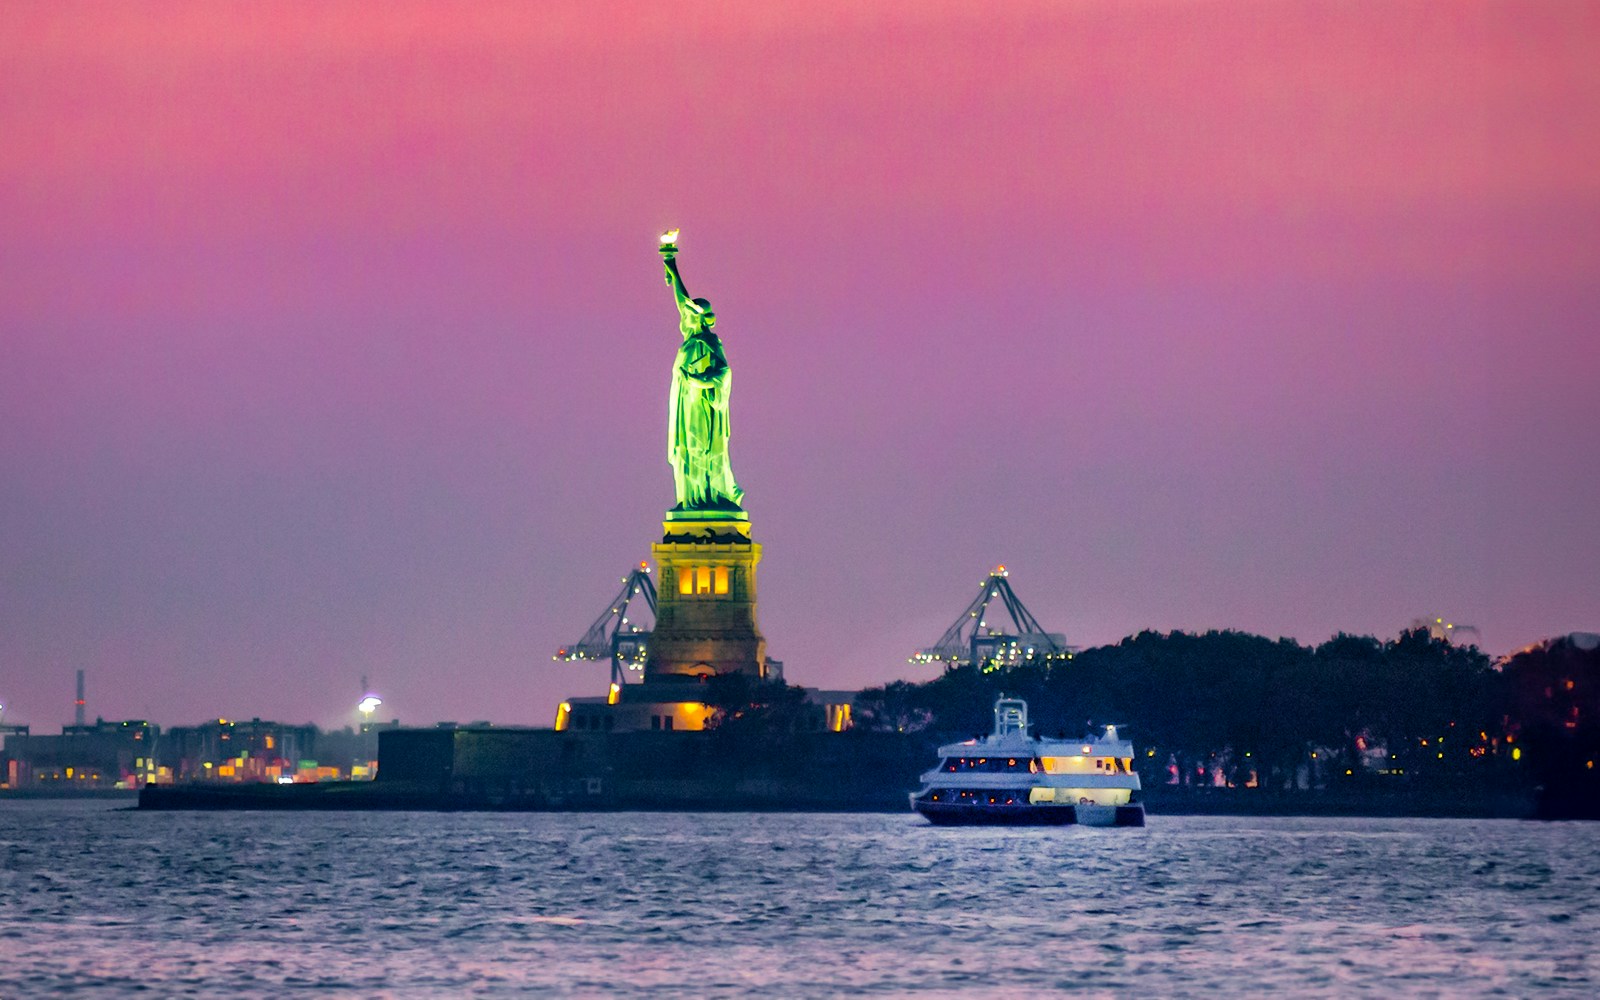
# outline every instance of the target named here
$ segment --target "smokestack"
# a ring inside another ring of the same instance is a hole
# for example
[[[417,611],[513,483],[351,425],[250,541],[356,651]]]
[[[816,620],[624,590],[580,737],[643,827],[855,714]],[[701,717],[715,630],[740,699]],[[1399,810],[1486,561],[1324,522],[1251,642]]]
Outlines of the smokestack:
[[[81,727],[86,724],[85,719],[86,704],[85,695],[85,670],[77,669],[76,686],[77,694],[75,704],[75,725]]]

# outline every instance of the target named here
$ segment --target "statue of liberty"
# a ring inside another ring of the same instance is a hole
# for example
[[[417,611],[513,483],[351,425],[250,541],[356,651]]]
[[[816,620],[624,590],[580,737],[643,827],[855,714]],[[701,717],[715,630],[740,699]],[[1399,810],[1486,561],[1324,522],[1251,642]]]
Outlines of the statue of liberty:
[[[662,235],[659,248],[664,261],[667,285],[673,290],[680,319],[679,328],[683,339],[674,364],[668,426],[668,460],[673,469],[676,501],[673,511],[740,511],[743,492],[734,481],[729,460],[729,398],[731,390],[731,372],[719,336],[712,331],[717,319],[708,300],[689,296],[675,262],[677,229]]]

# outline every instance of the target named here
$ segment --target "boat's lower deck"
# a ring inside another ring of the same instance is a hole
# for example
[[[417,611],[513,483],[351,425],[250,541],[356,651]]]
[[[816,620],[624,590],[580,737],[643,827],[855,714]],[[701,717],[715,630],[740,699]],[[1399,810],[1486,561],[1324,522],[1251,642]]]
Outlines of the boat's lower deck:
[[[985,825],[1032,826],[1076,825],[1079,821],[1076,807],[1069,805],[1037,805],[1022,803],[933,802],[920,797],[911,804],[915,810],[936,825]],[[1144,827],[1144,808],[1139,804],[1116,806],[1112,822],[1106,825]]]

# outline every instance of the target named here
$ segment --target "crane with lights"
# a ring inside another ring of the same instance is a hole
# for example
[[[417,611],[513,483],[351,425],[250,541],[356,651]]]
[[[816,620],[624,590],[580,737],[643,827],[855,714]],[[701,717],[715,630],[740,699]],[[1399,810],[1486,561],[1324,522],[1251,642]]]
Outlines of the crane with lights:
[[[596,619],[578,642],[559,649],[553,658],[565,662],[611,660],[611,683],[618,687],[628,682],[642,680],[651,629],[644,628],[630,616],[630,606],[637,615],[636,599],[643,599],[653,622],[657,606],[657,593],[648,564],[642,561],[623,581],[623,587]]]
[[[1412,619],[1411,629],[1426,629],[1432,638],[1458,644],[1463,644],[1457,641],[1458,636],[1464,637],[1467,632],[1477,637],[1481,634],[1475,626],[1450,622],[1439,616]]]
[[[1045,666],[1070,659],[1076,648],[1067,644],[1064,634],[1047,631],[1017,597],[1009,584],[1007,568],[1000,564],[980,585],[980,593],[934,645],[919,651],[910,658],[912,663],[944,662],[948,669],[974,663],[984,673],[1015,666]],[[1007,631],[998,617],[991,626],[991,613],[1004,615],[1010,619],[1011,630]]]

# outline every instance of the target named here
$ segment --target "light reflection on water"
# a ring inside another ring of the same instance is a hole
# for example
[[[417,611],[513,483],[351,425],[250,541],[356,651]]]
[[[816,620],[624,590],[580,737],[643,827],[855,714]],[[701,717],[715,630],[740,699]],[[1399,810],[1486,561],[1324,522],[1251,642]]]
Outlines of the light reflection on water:
[[[1070,988],[1084,995],[1331,994],[1577,996],[1600,995],[1600,825],[1448,820],[1152,818],[1147,829],[940,830],[908,815],[132,813],[101,803],[0,802],[0,997],[123,994],[146,986],[151,996],[520,995],[542,988],[575,995],[620,991],[709,995],[815,996],[831,993],[1023,993]]]

